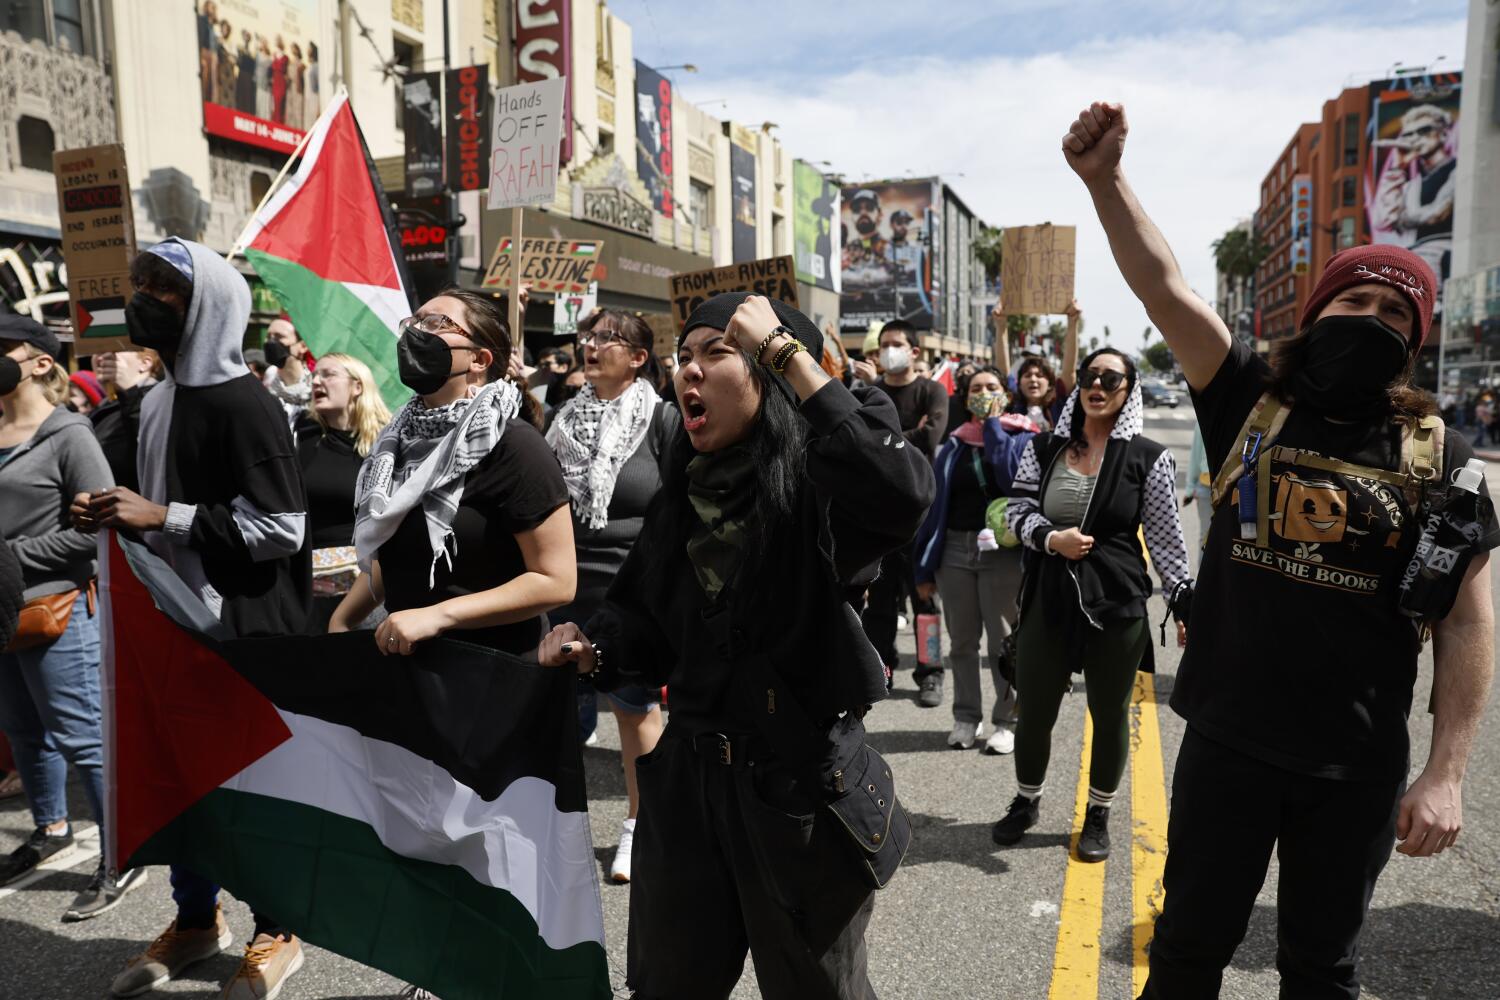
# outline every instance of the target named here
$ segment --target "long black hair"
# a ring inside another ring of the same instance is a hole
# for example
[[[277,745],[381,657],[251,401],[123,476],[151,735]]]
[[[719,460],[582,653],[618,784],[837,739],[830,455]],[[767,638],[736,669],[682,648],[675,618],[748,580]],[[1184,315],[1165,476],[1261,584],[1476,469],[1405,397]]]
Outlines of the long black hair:
[[[521,415],[540,430],[543,424],[542,406],[531,393],[528,385],[510,375],[510,362],[513,350],[513,340],[504,308],[492,297],[457,286],[448,286],[433,297],[453,298],[463,304],[468,322],[467,331],[472,338],[491,351],[492,361],[487,373],[488,382],[508,380],[518,387],[521,393]]]
[[[755,471],[753,511],[738,579],[754,578],[773,555],[796,547],[778,544],[778,533],[792,526],[805,480],[807,424],[771,373],[742,351],[738,355],[757,383],[762,398],[748,437],[743,442],[754,458]],[[681,424],[666,445],[662,459],[662,486],[651,503],[638,545],[655,554],[646,576],[654,593],[664,594],[675,570],[676,559],[685,553],[685,546],[699,520],[688,499],[687,466],[697,454]],[[738,592],[751,599],[767,594],[767,587],[739,587]]]
[[[1069,447],[1079,456],[1088,450],[1089,444],[1084,432],[1085,416],[1082,400],[1084,389],[1081,378],[1079,378],[1078,393],[1073,403],[1070,428]],[[1125,368],[1126,381],[1124,385],[1127,406],[1137,380],[1138,374],[1135,362],[1126,354],[1112,347],[1103,347],[1088,355],[1080,366],[1080,371],[1087,370],[1094,360],[1106,354],[1113,355],[1121,359]]]

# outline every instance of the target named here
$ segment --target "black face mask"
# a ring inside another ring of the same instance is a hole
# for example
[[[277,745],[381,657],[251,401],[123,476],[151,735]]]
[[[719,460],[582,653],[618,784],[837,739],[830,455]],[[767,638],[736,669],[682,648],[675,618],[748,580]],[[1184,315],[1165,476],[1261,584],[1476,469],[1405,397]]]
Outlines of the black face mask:
[[[290,357],[290,349],[279,341],[268,339],[263,346],[263,350],[268,366],[276,368],[280,368]]]
[[[0,356],[0,396],[10,395],[18,387],[22,379],[22,373],[20,364],[10,357]]]
[[[409,328],[398,338],[397,355],[399,376],[402,383],[419,395],[425,396],[435,393],[451,378],[460,373],[452,372],[452,347],[438,335]]]
[[[130,341],[139,347],[174,353],[180,344],[185,326],[185,317],[179,314],[173,306],[139,290],[133,295],[125,310],[126,325]]]
[[[1293,377],[1291,388],[1296,401],[1333,416],[1355,418],[1377,416],[1389,407],[1388,389],[1405,367],[1408,356],[1407,338],[1374,316],[1358,316],[1332,316],[1320,320],[1309,330],[1307,350],[1302,369]]]

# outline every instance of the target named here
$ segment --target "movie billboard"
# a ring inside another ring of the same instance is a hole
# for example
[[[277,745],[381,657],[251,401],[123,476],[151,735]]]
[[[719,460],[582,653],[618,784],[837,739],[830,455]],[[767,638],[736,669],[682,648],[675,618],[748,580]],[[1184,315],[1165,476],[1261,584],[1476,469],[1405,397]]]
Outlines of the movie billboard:
[[[937,305],[933,293],[932,237],[936,222],[936,201],[932,180],[865,183],[843,188],[840,233],[842,297],[841,330],[865,332],[871,323],[902,319],[920,330],[932,330],[937,322]]]
[[[650,192],[653,206],[663,217],[673,218],[672,93],[671,81],[638,60],[636,66],[636,131],[637,173]]]
[[[1378,81],[1371,84],[1372,106],[1365,183],[1368,228],[1373,242],[1402,246],[1420,255],[1432,268],[1441,284],[1450,274],[1458,156],[1461,73],[1454,72]],[[1435,302],[1435,319],[1441,315],[1441,295]]]
[[[757,259],[755,158],[754,154],[737,143],[731,142],[730,156],[732,212],[732,249],[734,262],[750,261]]]
[[[838,254],[839,188],[812,165],[797,159],[793,166],[794,210],[793,226],[795,267],[798,280],[831,291],[839,291],[840,263]]]
[[[321,0],[197,0],[196,9],[199,68],[205,130],[208,134],[283,153],[291,153],[318,118],[322,108],[319,51]]]
[[[448,186],[455,191],[479,190],[486,183],[490,149],[488,65],[474,65],[448,71],[445,78],[448,128],[446,137]]]

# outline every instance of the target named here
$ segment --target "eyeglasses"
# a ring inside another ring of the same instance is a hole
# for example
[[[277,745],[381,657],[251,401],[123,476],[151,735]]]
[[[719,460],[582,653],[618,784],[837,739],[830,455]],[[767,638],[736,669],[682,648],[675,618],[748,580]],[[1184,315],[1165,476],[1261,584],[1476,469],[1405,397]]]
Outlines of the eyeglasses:
[[[454,320],[442,313],[431,313],[423,315],[408,317],[400,322],[397,329],[402,333],[412,330],[430,334],[457,334],[471,339],[471,334]]]
[[[1081,368],[1078,373],[1078,384],[1081,389],[1089,389],[1097,382],[1106,393],[1112,393],[1118,389],[1125,383],[1127,376],[1123,373],[1111,370],[1101,370],[1089,368]]]
[[[612,343],[623,341],[623,337],[616,331],[596,329],[588,332],[580,332],[577,337],[577,343],[582,347],[593,345],[597,349],[605,347]]]

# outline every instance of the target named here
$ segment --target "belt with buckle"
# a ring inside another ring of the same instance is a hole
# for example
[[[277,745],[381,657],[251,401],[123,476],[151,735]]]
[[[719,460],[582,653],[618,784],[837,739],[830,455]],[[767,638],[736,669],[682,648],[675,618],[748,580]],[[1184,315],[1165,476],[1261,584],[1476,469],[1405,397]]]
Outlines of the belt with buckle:
[[[751,749],[755,746],[753,734],[729,734],[715,732],[698,734],[688,738],[687,742],[697,754],[724,766],[733,766],[750,762],[753,754]]]

